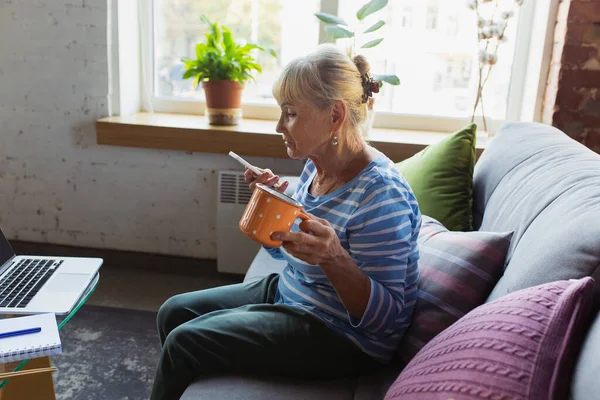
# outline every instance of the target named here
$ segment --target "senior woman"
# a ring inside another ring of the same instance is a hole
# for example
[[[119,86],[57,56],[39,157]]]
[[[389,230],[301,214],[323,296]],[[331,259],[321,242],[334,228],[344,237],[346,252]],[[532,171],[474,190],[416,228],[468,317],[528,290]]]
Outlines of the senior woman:
[[[293,226],[291,232],[275,232],[272,237],[283,242],[283,247],[267,249],[274,258],[286,260],[288,264],[281,274],[272,274],[261,280],[178,295],[168,300],[158,312],[158,327],[162,349],[152,394],[153,400],[178,399],[193,380],[211,373],[267,374],[311,378],[331,378],[360,373],[390,361],[409,322],[416,301],[419,257],[417,241],[421,218],[416,200],[409,186],[386,156],[364,143],[359,130],[366,117],[369,98],[378,88],[369,75],[369,65],[363,56],[351,58],[331,45],[322,45],[313,53],[293,61],[287,66],[274,87],[274,95],[282,110],[276,131],[281,133],[290,158],[307,160],[294,196],[314,218]],[[246,179],[252,188],[258,183],[274,186],[280,178],[267,171],[258,177],[246,170]],[[283,191],[288,186],[285,182],[276,186]]]

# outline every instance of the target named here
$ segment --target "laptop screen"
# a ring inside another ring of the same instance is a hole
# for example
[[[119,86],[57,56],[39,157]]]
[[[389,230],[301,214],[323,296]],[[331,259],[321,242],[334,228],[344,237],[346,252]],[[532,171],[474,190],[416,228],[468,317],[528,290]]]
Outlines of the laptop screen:
[[[15,254],[13,250],[5,236],[1,230],[0,231],[0,266],[3,266],[6,262],[8,260],[14,256]]]

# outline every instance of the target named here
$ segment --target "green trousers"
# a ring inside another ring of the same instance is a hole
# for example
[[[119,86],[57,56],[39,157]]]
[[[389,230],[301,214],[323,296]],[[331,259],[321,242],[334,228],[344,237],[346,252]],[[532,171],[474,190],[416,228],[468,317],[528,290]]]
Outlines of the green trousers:
[[[279,278],[275,273],[261,280],[177,295],[167,300],[159,310],[157,322],[162,349],[151,396],[151,400],[177,400],[191,382],[203,376],[216,373],[262,374],[302,378],[334,378],[364,373],[377,367],[378,363],[361,351],[354,343],[332,330],[316,317],[302,309],[282,304],[273,304]]]

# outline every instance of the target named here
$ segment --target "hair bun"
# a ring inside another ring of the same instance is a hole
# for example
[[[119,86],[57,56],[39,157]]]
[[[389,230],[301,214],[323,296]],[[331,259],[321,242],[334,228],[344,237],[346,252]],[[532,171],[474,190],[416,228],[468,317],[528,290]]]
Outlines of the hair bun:
[[[361,77],[366,74],[369,74],[370,70],[370,65],[365,56],[361,55],[357,55],[352,58],[352,60],[356,66],[361,76]]]

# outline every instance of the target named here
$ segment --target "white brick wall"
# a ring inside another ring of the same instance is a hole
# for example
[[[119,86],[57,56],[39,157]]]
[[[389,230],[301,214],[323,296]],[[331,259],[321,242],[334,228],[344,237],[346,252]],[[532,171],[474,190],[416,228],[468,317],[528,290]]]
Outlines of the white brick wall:
[[[106,95],[108,91],[106,26],[107,15],[106,0],[2,0],[0,8],[0,226],[9,238],[29,241],[171,254],[205,258],[216,258],[215,242],[217,169],[240,169],[235,162],[224,155],[200,154],[121,148],[95,145],[94,121],[107,115]],[[256,163],[283,173],[299,173],[298,163],[284,160],[252,159]]]

